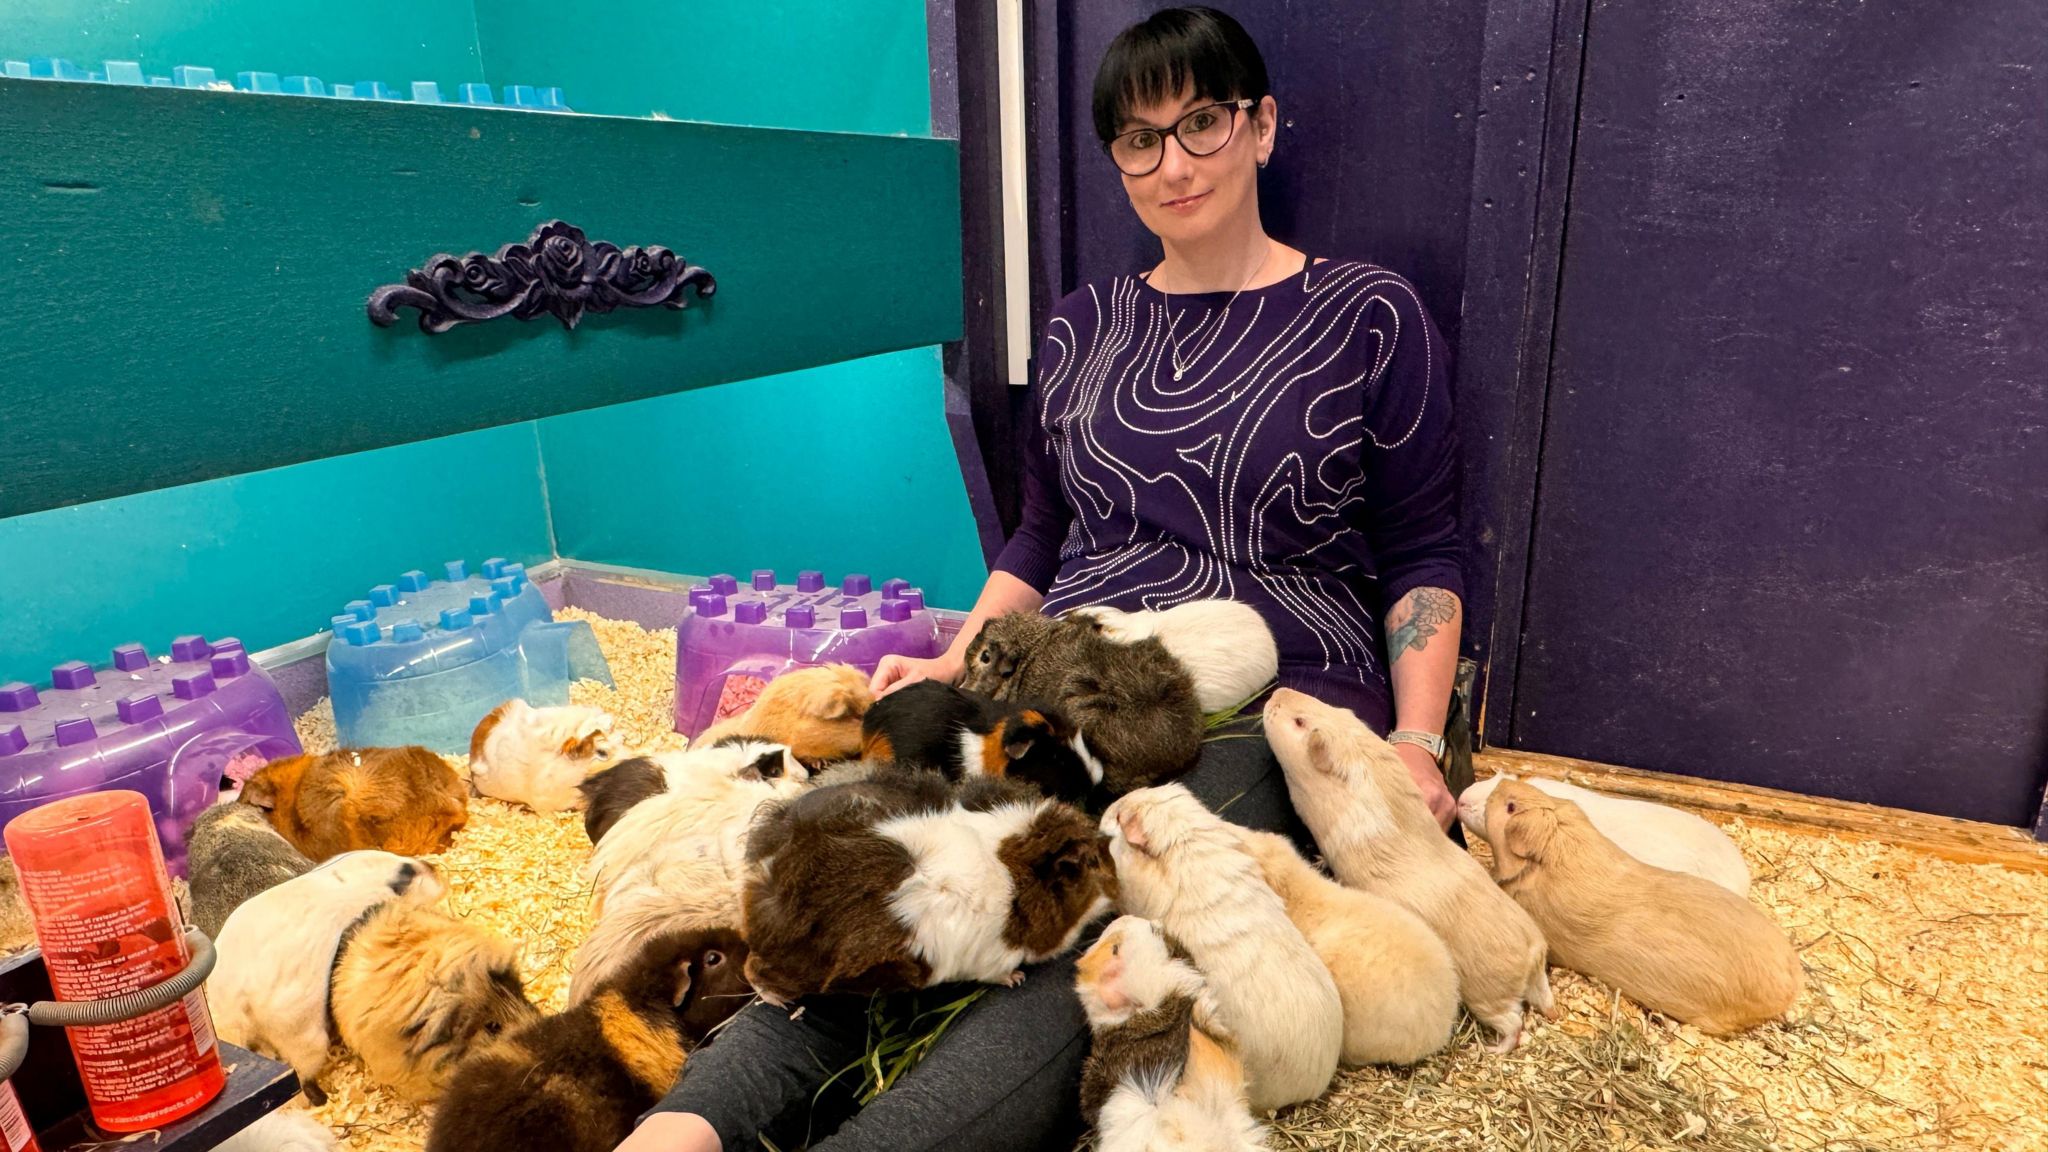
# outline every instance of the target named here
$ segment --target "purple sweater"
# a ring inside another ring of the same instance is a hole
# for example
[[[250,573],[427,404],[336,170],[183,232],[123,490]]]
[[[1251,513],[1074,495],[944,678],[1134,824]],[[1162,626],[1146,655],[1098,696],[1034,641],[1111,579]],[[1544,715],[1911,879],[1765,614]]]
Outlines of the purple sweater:
[[[1033,398],[1038,425],[1028,453],[1022,522],[995,565],[1045,593],[1047,614],[1095,604],[1130,610],[1163,608],[1197,598],[1230,598],[1255,606],[1277,635],[1281,683],[1354,711],[1379,732],[1388,728],[1392,711],[1381,625],[1385,611],[1413,588],[1430,585],[1463,596],[1457,528],[1457,454],[1442,340],[1411,285],[1394,273],[1361,262],[1327,261],[1263,289],[1169,296],[1134,276],[1089,284],[1060,301],[1048,322]]]

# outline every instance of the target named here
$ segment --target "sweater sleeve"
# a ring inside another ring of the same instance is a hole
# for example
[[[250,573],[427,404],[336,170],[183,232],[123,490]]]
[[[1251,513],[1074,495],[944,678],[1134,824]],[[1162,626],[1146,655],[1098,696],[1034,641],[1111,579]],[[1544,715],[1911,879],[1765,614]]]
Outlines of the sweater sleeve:
[[[1393,354],[1366,394],[1364,463],[1368,522],[1366,530],[1382,593],[1382,615],[1416,587],[1437,587],[1465,598],[1458,525],[1459,457],[1450,396],[1446,346],[1411,284],[1391,274],[1381,288],[1373,324],[1392,340]]]
[[[1060,370],[1072,347],[1053,337],[1064,325],[1056,312],[1040,351],[1037,383],[1032,387],[1029,408],[1032,424],[1025,448],[1022,515],[1019,525],[992,567],[1007,572],[1043,594],[1052,585],[1060,566],[1060,550],[1074,517],[1060,483],[1058,459],[1042,422],[1048,379]]]

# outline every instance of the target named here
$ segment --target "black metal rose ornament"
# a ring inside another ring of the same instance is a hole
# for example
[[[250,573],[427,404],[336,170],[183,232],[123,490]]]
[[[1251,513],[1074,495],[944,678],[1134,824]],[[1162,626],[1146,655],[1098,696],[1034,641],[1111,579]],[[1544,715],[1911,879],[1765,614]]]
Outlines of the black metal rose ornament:
[[[687,263],[664,246],[620,248],[608,242],[591,242],[581,229],[557,219],[541,224],[526,242],[504,245],[494,256],[475,251],[461,258],[441,253],[406,275],[405,282],[377,288],[368,299],[369,318],[381,327],[396,324],[400,307],[417,308],[419,328],[429,334],[444,332],[459,324],[485,321],[508,315],[527,321],[549,313],[573,330],[586,312],[607,313],[620,308],[687,308],[691,291],[701,300],[716,292],[716,280],[707,269]]]

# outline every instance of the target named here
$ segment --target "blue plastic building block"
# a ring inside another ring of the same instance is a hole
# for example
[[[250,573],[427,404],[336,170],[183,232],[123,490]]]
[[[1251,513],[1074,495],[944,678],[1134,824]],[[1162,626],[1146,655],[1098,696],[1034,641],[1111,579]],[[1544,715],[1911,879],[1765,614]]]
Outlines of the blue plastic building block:
[[[350,602],[332,620],[334,636],[327,653],[329,684],[340,742],[355,747],[419,744],[449,754],[465,750],[478,720],[509,698],[520,697],[536,707],[566,705],[570,681],[588,678],[611,684],[610,672],[587,623],[556,622],[539,588],[526,579],[523,566],[493,557],[474,576],[460,560],[443,565],[444,580],[414,569]]]
[[[326,85],[316,77],[299,75],[283,77],[280,83],[280,90],[284,94],[311,96],[324,96],[328,94]]]
[[[29,63],[25,61],[8,60],[0,63],[0,72],[9,78],[30,78],[32,74]]]
[[[336,83],[330,88],[329,95],[339,99],[355,99],[357,95],[353,85]]]
[[[162,76],[150,76],[147,81],[148,86],[163,87],[171,87],[175,86],[171,78]]]
[[[502,103],[508,107],[527,108],[540,108],[540,102],[536,90],[531,85],[506,85],[503,89]]]
[[[360,81],[353,85],[355,97],[359,99],[378,100],[398,100],[398,95],[392,87],[379,81]]]
[[[416,103],[430,103],[437,104],[442,102],[437,82],[431,81],[416,81],[411,84],[412,100]]]
[[[35,78],[83,81],[87,79],[87,72],[67,59],[37,57],[30,60],[30,75]]]
[[[104,76],[105,82],[126,85],[142,85],[146,82],[139,62],[109,60],[104,62],[105,71]]]
[[[172,76],[174,83],[177,87],[200,89],[208,88],[218,83],[215,71],[211,67],[180,65],[173,68]]]
[[[475,105],[492,105],[496,104],[490,85],[477,83],[465,83],[459,86],[458,99],[461,103]]]
[[[546,87],[539,89],[540,106],[546,110],[560,112],[568,112],[573,111],[566,105],[564,91],[559,87]]]
[[[282,93],[280,78],[276,73],[257,71],[245,71],[237,74],[234,87],[239,91],[272,94]]]

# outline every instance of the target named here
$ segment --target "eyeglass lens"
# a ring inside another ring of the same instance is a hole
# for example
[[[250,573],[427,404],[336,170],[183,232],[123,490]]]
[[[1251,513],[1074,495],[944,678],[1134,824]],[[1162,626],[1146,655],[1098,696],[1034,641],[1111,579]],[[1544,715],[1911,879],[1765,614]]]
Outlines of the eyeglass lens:
[[[1228,144],[1233,134],[1236,108],[1231,104],[1223,103],[1196,109],[1181,118],[1171,130],[1189,156],[1201,157],[1215,153]],[[1132,176],[1147,175],[1159,166],[1164,153],[1164,133],[1154,129],[1144,129],[1119,136],[1112,141],[1111,153],[1114,163],[1125,173]]]

